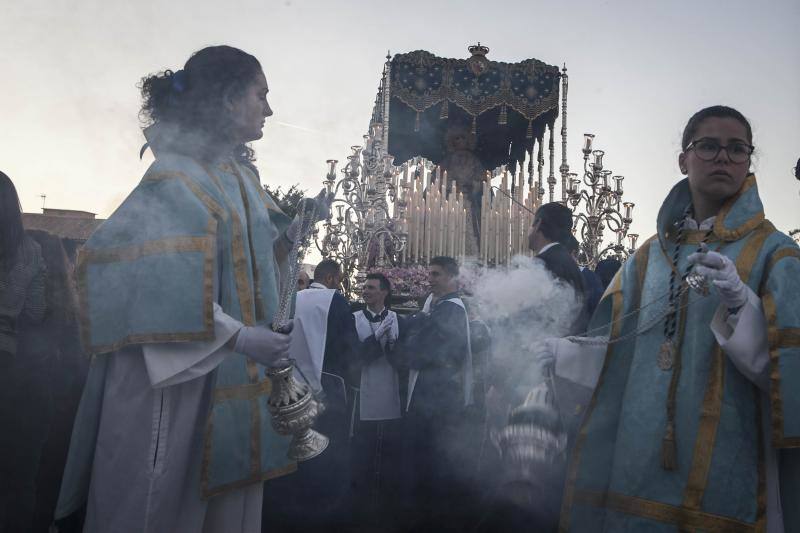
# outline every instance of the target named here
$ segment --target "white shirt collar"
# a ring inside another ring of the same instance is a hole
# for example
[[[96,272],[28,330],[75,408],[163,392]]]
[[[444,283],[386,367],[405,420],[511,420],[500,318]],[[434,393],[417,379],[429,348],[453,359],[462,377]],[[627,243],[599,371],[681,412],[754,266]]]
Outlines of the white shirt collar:
[[[364,310],[364,312],[369,314],[372,317],[380,315],[386,308],[384,307],[378,312],[377,313],[373,312],[367,307],[365,305]]]
[[[320,289],[327,289],[327,287],[320,283],[316,282],[312,282],[309,287],[309,288]]]
[[[715,221],[716,216],[712,216],[704,220],[698,225],[696,220],[690,217],[686,217],[684,225],[684,229],[689,230],[706,230],[710,229],[713,225]]]
[[[538,251],[536,255],[540,255],[549,249],[553,247],[558,244],[560,244],[557,242],[552,242],[544,246]]]

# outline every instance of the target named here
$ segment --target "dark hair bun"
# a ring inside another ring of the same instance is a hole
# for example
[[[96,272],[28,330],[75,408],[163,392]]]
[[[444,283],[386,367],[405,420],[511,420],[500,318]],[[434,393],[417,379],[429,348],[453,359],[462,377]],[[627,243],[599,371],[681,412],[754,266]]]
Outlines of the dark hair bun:
[[[141,82],[141,91],[143,102],[140,114],[145,126],[161,121],[173,123],[185,132],[200,131],[218,137],[225,138],[231,130],[231,120],[224,108],[224,100],[232,94],[241,93],[262,71],[261,65],[255,57],[239,49],[228,46],[211,46],[192,54],[183,69],[175,72],[168,70],[144,77]],[[242,147],[242,151],[247,151],[246,147]]]

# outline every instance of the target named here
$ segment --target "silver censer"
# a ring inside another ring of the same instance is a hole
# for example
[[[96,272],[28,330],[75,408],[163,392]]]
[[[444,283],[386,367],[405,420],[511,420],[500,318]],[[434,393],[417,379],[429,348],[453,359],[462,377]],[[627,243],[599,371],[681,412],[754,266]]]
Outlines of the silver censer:
[[[294,363],[293,359],[282,359],[273,366],[266,369],[265,374],[271,383],[271,392],[267,402],[267,406],[272,416],[271,423],[277,434],[293,436],[287,454],[289,458],[298,461],[305,461],[316,457],[326,449],[329,443],[329,438],[312,429],[313,422],[324,409],[324,405],[316,400],[312,391],[308,385],[299,382],[293,377]],[[293,244],[288,255],[288,272],[279,294],[278,309],[273,319],[272,328],[276,331],[287,333],[291,331],[290,318],[292,305],[297,287],[297,281],[300,269],[299,250],[303,242],[316,220],[316,209],[313,202],[304,201],[298,204],[298,217],[301,228],[301,234]]]
[[[557,520],[553,524],[553,517],[558,517],[561,503],[561,488],[565,474],[567,439],[554,396],[554,386],[547,375],[545,381],[532,388],[521,405],[511,411],[507,425],[497,436],[495,441],[500,451],[505,469],[504,481],[498,492],[498,497],[515,506],[525,509],[526,520],[541,526],[541,531],[557,530]]]
[[[534,479],[541,475],[542,469],[546,470],[565,461],[567,438],[555,402],[551,380],[547,378],[529,392],[523,404],[512,410],[509,416],[508,425],[497,435],[497,443],[504,462],[514,470],[523,479]]]
[[[312,425],[321,411],[320,406],[313,396],[311,389],[305,384],[298,382],[293,376],[293,362],[285,359],[285,364],[268,368],[265,373],[270,380],[272,388],[267,405],[272,416],[271,425],[279,435],[293,435],[287,456],[292,460],[305,461],[314,458],[323,452],[329,444],[329,438],[312,429]]]

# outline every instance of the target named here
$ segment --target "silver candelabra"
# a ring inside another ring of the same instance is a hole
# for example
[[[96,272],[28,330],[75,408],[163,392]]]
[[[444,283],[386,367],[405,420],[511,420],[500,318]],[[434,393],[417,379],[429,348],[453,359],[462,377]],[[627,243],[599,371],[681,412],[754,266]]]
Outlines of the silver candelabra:
[[[580,244],[579,263],[594,268],[599,260],[608,257],[615,257],[623,261],[635,251],[638,234],[628,233],[632,220],[633,202],[622,201],[624,176],[614,175],[610,169],[604,168],[603,158],[606,152],[593,148],[594,134],[585,133],[583,150],[584,168],[582,179],[575,173],[569,173],[565,198],[566,205],[572,209],[574,218],[573,232],[579,237]],[[616,236],[614,243],[604,244],[604,233],[607,228]],[[627,237],[628,245],[624,245]]]
[[[341,172],[343,176],[337,181],[336,160],[328,160],[328,171],[324,184],[329,192],[335,195],[331,215],[315,233],[315,243],[323,257],[335,259],[340,262],[348,279],[354,276],[357,286],[361,285],[369,268],[385,266],[401,255],[406,245],[408,235],[403,223],[409,184],[406,175],[399,183],[399,174],[408,171],[407,163],[397,168],[393,164],[393,157],[386,152],[385,138],[382,124],[374,124],[370,129],[370,133],[364,136],[364,146],[351,146],[352,153]]]

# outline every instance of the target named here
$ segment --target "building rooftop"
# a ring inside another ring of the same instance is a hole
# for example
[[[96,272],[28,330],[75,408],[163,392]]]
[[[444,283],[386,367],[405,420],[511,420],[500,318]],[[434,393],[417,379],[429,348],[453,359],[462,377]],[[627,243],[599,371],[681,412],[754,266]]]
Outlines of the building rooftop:
[[[43,215],[77,218],[95,219],[96,215],[95,213],[88,212],[84,211],[63,209],[43,208]]]
[[[45,231],[62,238],[80,241],[86,241],[98,226],[103,223],[104,219],[97,219],[95,214],[90,212],[62,209],[45,208],[43,213],[22,213],[23,226],[27,230],[38,230]]]

